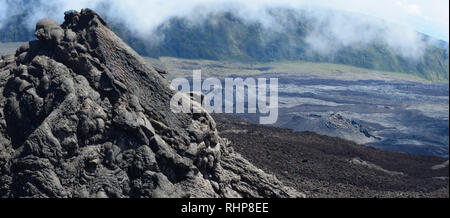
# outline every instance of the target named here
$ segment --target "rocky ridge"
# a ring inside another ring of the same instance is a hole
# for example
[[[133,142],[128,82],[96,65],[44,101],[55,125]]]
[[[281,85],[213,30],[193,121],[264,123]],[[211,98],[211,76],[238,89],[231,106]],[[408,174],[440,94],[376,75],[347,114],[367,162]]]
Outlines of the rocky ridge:
[[[145,64],[141,57],[112,32],[104,20],[96,12],[85,8],[81,12],[71,11],[65,13],[65,20],[60,26],[54,20],[42,19],[36,25],[36,40],[23,44],[14,55],[2,56],[0,60],[0,197],[7,197],[300,197],[305,195],[285,186],[273,176],[265,173],[234,152],[228,141],[219,136],[214,119],[199,105],[194,103],[194,107],[200,108],[201,113],[173,113],[169,106],[171,97],[176,93],[163,76],[164,71]]]
[[[349,140],[362,144],[377,142],[381,141],[382,138],[374,134],[364,126],[360,122],[346,117],[338,113],[333,113],[328,114],[324,113],[322,114],[306,113],[302,113],[294,115],[292,119],[280,125],[284,128],[289,128],[298,131],[306,131],[311,130],[320,134],[343,138]]]

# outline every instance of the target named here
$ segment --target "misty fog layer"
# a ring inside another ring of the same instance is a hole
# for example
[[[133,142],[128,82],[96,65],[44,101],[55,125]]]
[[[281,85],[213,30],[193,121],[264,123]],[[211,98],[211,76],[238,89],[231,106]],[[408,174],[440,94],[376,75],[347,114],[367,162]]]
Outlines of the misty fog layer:
[[[29,28],[33,28],[37,20],[44,17],[48,17],[62,22],[64,11],[72,9],[79,10],[86,7],[93,8],[110,20],[123,24],[134,35],[145,40],[149,43],[158,43],[165,35],[155,31],[163,25],[169,25],[168,20],[174,17],[180,17],[189,21],[189,25],[199,25],[216,14],[226,11],[231,12],[248,23],[258,23],[271,32],[282,32],[289,28],[289,17],[285,16],[279,9],[288,7],[302,13],[293,16],[302,16],[310,21],[311,27],[306,36],[305,41],[314,51],[324,55],[336,52],[342,47],[363,48],[375,41],[385,44],[399,55],[408,58],[416,59],[422,57],[425,47],[423,39],[413,28],[404,25],[392,24],[380,19],[361,14],[340,11],[327,8],[321,6],[292,1],[279,1],[275,3],[268,1],[237,1],[233,0],[223,1],[192,0],[188,2],[180,0],[162,1],[157,0],[149,1],[84,0],[78,1],[46,0],[24,0],[18,1],[0,0],[0,19],[4,20],[13,15],[27,13],[26,22]]]

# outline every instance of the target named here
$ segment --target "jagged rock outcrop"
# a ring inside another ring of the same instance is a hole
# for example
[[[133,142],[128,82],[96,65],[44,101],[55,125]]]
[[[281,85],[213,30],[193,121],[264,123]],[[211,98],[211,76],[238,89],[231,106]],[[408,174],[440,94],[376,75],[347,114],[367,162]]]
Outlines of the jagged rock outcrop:
[[[292,117],[292,119],[282,125],[283,128],[289,128],[299,132],[304,131],[312,131],[321,134],[330,136],[337,137],[349,140],[362,144],[372,143],[376,142],[380,142],[382,139],[360,123],[360,121],[350,119],[338,113],[323,113],[319,114],[303,113],[299,113]]]
[[[173,113],[170,109],[170,100],[175,92],[161,74],[162,70],[147,66],[141,58],[111,31],[103,19],[92,10],[85,9],[80,12],[66,12],[64,24],[60,25],[50,19],[41,19],[36,26],[36,40],[23,44],[14,55],[1,56],[0,68],[0,196],[5,197],[298,197],[303,195],[293,189],[283,186],[276,178],[261,171],[233,151],[226,139],[219,137],[213,118],[203,109],[201,113]]]

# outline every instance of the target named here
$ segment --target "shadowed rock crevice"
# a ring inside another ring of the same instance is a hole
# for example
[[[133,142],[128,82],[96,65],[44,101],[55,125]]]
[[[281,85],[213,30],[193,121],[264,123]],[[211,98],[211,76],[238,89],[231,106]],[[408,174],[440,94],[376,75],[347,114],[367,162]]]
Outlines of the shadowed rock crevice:
[[[170,99],[176,93],[161,74],[161,70],[146,65],[138,55],[110,30],[105,21],[92,10],[85,9],[80,12],[73,11],[65,13],[65,22],[60,26],[54,20],[42,19],[36,25],[36,40],[23,44],[13,56],[1,56],[0,68],[0,196],[5,197],[299,197],[304,195],[285,186],[274,177],[258,169],[233,151],[227,140],[219,136],[213,118],[202,108],[200,114],[173,113],[170,109]]]

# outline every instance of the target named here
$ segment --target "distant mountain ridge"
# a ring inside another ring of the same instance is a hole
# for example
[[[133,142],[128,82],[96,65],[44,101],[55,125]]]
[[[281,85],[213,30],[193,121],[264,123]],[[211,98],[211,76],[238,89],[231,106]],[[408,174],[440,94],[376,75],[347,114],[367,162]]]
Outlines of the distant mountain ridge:
[[[272,14],[282,27],[284,31],[268,30],[259,22],[248,22],[231,12],[215,13],[198,25],[191,25],[187,18],[175,17],[158,27],[155,34],[164,36],[159,43],[150,43],[137,36],[121,23],[106,17],[113,31],[141,55],[153,57],[167,56],[192,59],[229,60],[236,60],[262,62],[289,60],[297,60],[343,64],[384,71],[400,72],[418,76],[431,81],[449,81],[449,65],[448,42],[433,39],[433,43],[428,42],[431,37],[423,34],[422,38],[426,44],[424,55],[416,60],[401,56],[383,42],[376,41],[361,48],[354,48],[350,46],[345,46],[330,54],[322,54],[311,49],[306,40],[307,35],[313,27],[309,18],[296,11],[288,9],[284,10],[274,10]],[[32,32],[22,24],[27,14],[15,16],[5,22],[0,32],[0,42],[27,41],[33,38]]]

